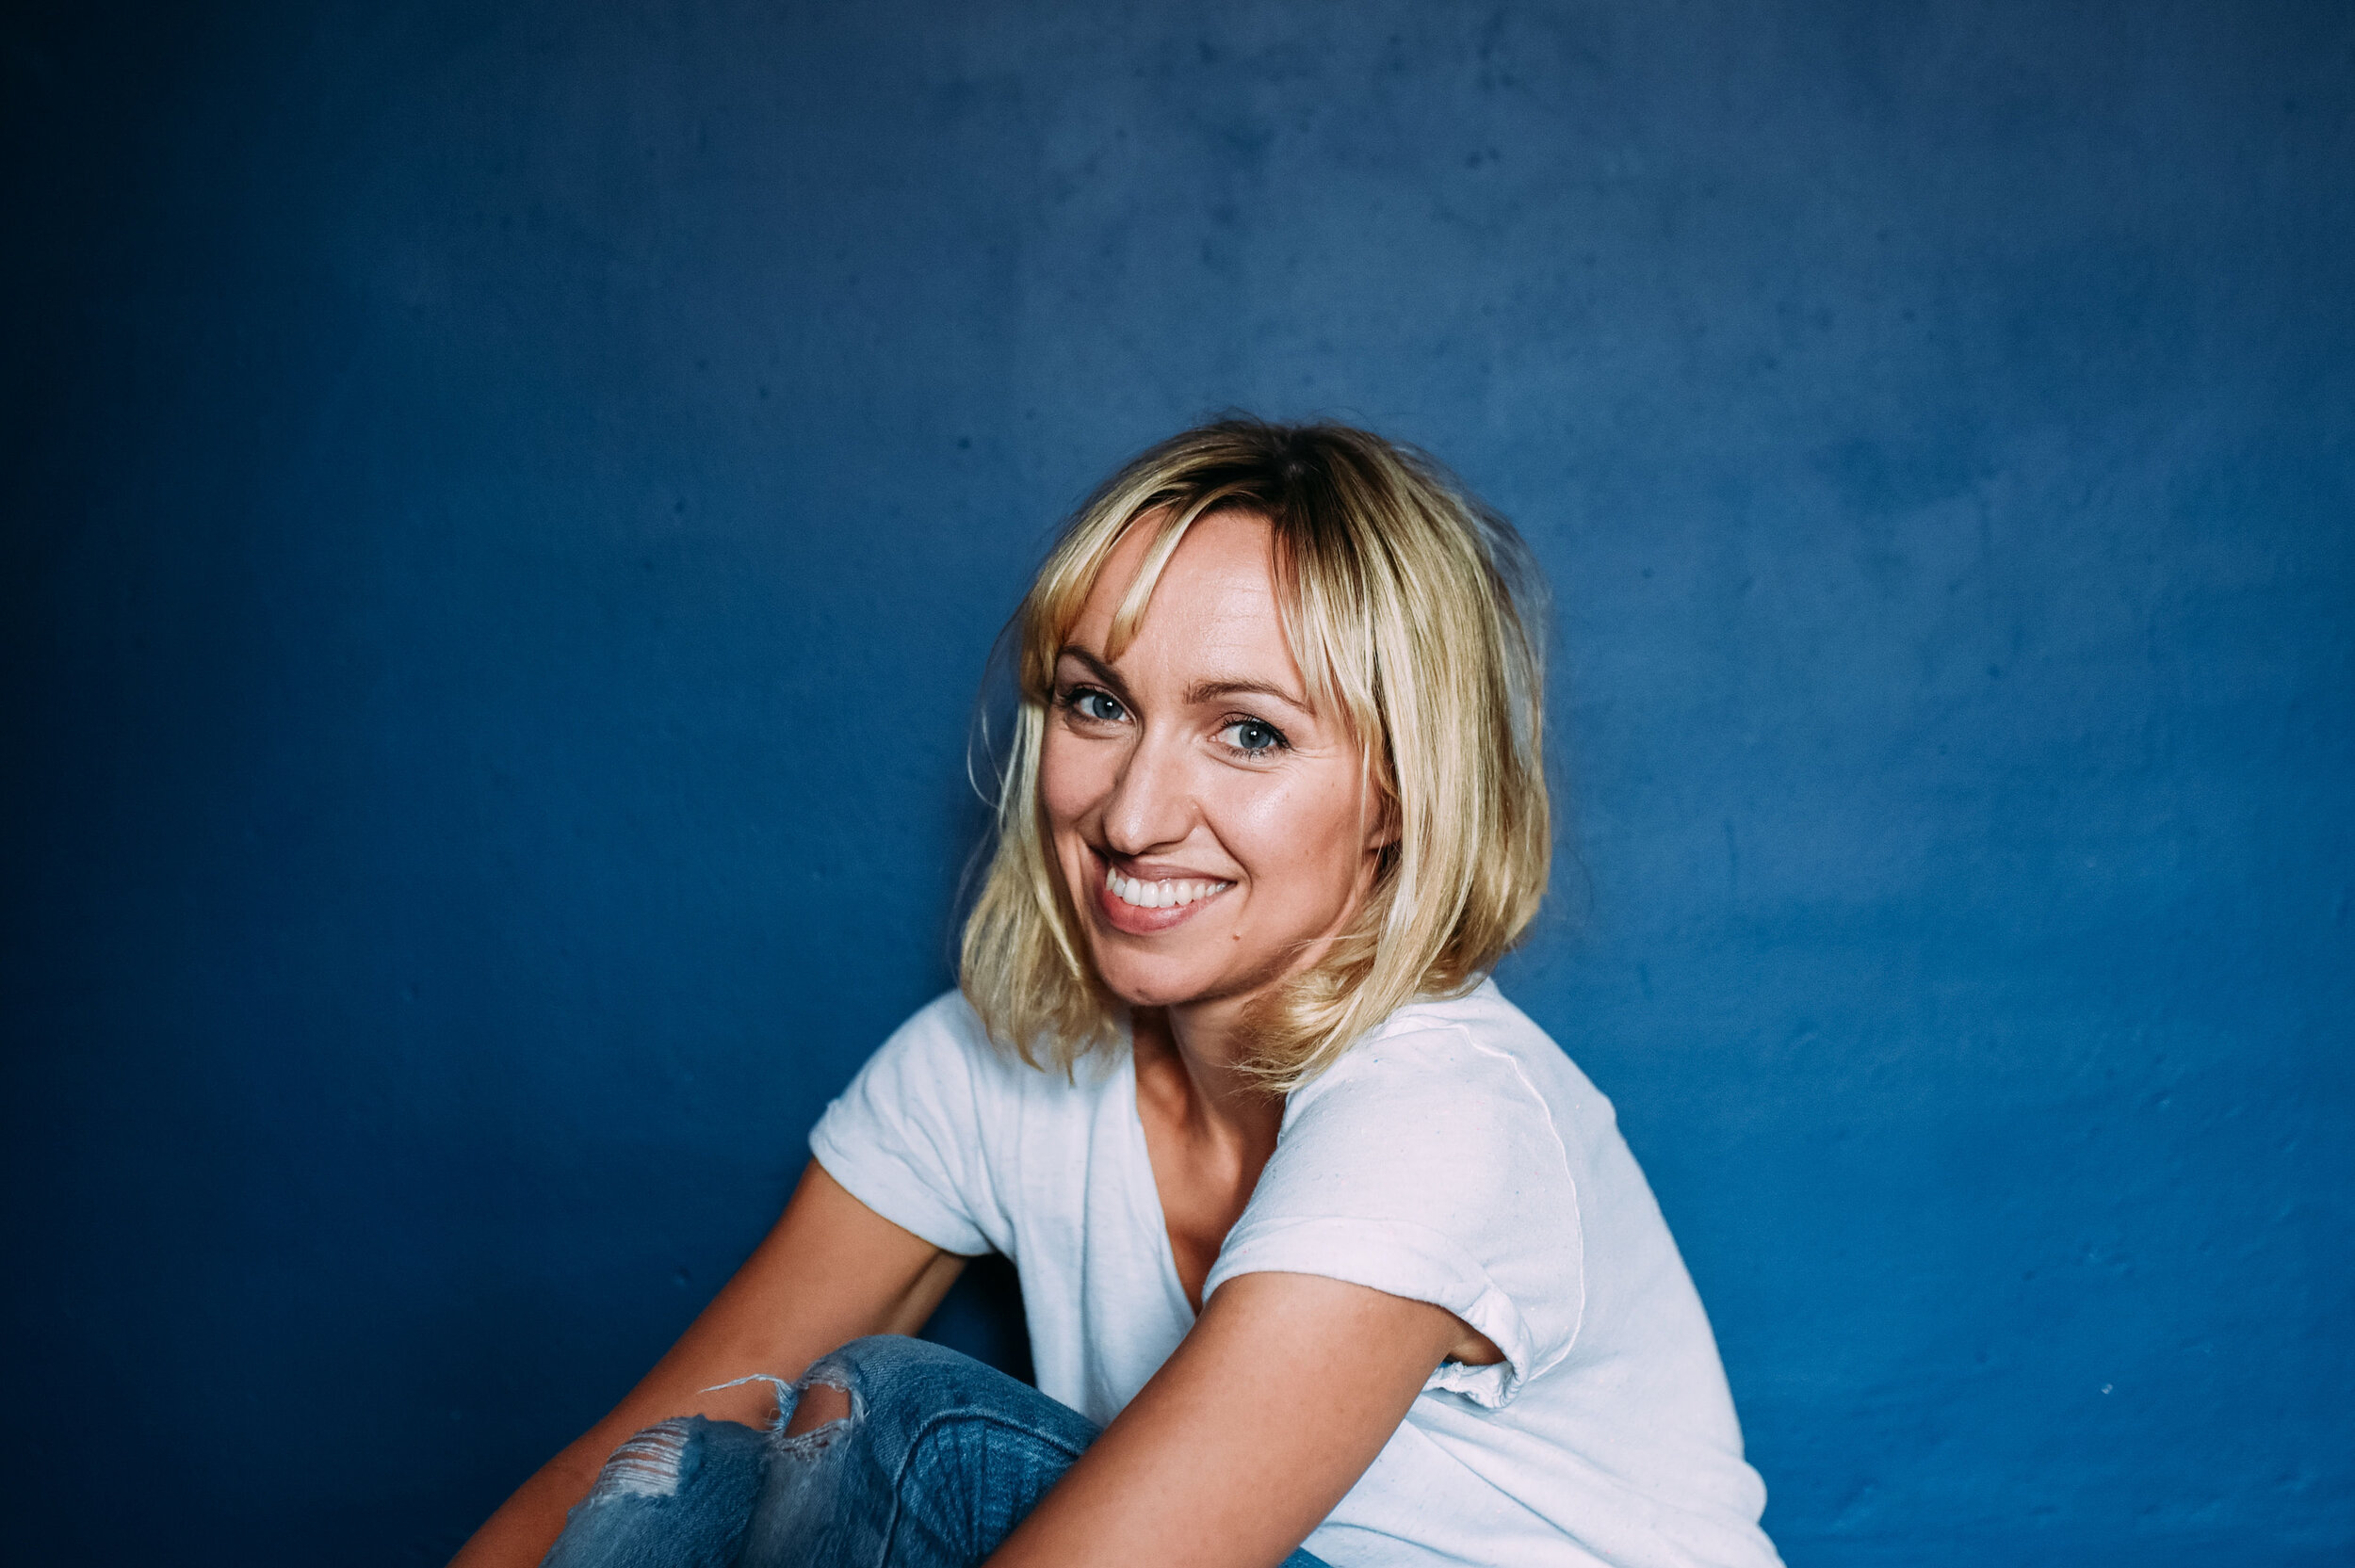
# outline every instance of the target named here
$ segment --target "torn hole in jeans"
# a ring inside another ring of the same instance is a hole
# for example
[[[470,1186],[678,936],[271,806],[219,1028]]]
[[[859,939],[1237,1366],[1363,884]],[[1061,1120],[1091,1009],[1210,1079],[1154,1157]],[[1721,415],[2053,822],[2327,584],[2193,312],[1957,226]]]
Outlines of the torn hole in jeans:
[[[858,1413],[854,1396],[847,1383],[837,1382],[821,1373],[813,1372],[800,1389],[792,1411],[780,1434],[788,1450],[810,1450],[826,1446],[847,1429]]]
[[[593,1497],[628,1496],[663,1497],[674,1495],[678,1489],[690,1431],[690,1417],[674,1417],[634,1434],[612,1452],[600,1474],[593,1493]]]

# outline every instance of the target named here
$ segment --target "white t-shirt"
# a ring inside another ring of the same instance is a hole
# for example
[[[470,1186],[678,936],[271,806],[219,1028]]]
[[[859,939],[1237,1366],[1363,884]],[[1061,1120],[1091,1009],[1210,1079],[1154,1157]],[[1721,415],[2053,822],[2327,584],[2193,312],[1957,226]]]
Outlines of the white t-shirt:
[[[1277,1146],[1208,1276],[1206,1295],[1237,1274],[1277,1270],[1326,1276],[1442,1305],[1493,1341],[1506,1359],[1486,1368],[1443,1363],[1370,1469],[1305,1544],[1338,1568],[1429,1568],[1437,1564],[1607,1564],[1614,1568],[1771,1568],[1779,1559],[1758,1526],[1765,1490],[1748,1464],[1710,1327],[1652,1195],[1617,1130],[1612,1107],[1544,1033],[1487,982],[1467,997],[1404,1008],[1286,1105]],[[815,1157],[853,1195],[902,1227],[957,1254],[1005,1253],[1018,1268],[1039,1388],[1101,1424],[1111,1420],[1170,1355],[1194,1320],[1177,1274],[1136,1105],[1133,1066],[1126,1050],[1083,1061],[1074,1079],[1028,1067],[992,1046],[965,998],[952,992],[921,1010],[886,1042],[811,1134]]]

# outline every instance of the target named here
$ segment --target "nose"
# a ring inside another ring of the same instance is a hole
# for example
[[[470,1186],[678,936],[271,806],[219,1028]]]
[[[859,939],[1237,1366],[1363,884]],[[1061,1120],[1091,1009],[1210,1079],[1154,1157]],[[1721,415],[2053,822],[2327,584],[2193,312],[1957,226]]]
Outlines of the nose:
[[[1107,847],[1121,855],[1144,855],[1177,844],[1189,834],[1195,816],[1185,762],[1174,738],[1158,738],[1148,731],[1137,739],[1115,776],[1103,807],[1102,823]]]

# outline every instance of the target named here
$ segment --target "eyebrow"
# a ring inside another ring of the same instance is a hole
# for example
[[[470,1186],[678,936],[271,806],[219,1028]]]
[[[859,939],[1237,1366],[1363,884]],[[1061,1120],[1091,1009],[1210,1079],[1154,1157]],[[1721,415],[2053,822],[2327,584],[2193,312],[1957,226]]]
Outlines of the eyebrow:
[[[1058,662],[1064,657],[1075,659],[1087,666],[1095,677],[1113,689],[1113,693],[1126,699],[1129,694],[1125,682],[1104,662],[1080,647],[1066,644],[1058,651]]]
[[[1272,698],[1305,714],[1311,711],[1302,699],[1273,684],[1246,679],[1226,679],[1197,682],[1187,688],[1186,699],[1189,705],[1202,705],[1220,699],[1247,695],[1259,695]]]
[[[1273,683],[1239,677],[1204,679],[1190,685],[1183,697],[1187,705],[1201,705],[1238,696],[1267,696],[1307,716],[1314,712],[1302,698]],[[1108,665],[1082,648],[1067,644],[1058,651],[1058,658],[1070,657],[1086,666],[1097,679],[1125,698],[1129,695],[1127,686]]]

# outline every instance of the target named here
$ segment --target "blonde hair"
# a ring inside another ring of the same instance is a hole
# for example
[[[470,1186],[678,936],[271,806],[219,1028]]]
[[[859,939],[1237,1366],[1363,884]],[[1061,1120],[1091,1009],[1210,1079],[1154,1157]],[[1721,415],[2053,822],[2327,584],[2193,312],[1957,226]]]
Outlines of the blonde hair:
[[[1227,418],[1178,435],[1135,458],[1081,506],[1046,558],[1011,628],[1019,702],[998,786],[995,854],[963,935],[960,985],[992,1036],[1030,1063],[1069,1070],[1081,1056],[1117,1041],[1122,1005],[1096,978],[1079,914],[1050,849],[1039,798],[1039,766],[1057,656],[1109,557],[1132,525],[1159,529],[1113,619],[1107,657],[1117,658],[1135,636],[1159,576],[1194,521],[1213,511],[1242,510],[1271,525],[1283,628],[1318,711],[1340,714],[1361,748],[1369,783],[1398,836],[1379,852],[1373,883],[1356,915],[1313,966],[1288,978],[1252,1019],[1252,1069],[1273,1087],[1288,1091],[1312,1079],[1399,1007],[1420,997],[1457,995],[1475,986],[1533,918],[1547,883],[1551,842],[1542,742],[1542,655],[1530,617],[1541,582],[1520,537],[1425,455],[1351,427]]]

